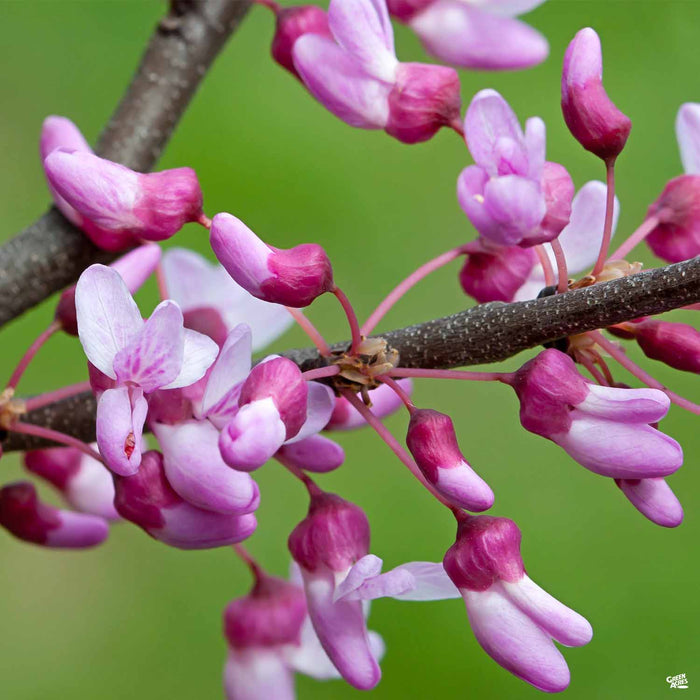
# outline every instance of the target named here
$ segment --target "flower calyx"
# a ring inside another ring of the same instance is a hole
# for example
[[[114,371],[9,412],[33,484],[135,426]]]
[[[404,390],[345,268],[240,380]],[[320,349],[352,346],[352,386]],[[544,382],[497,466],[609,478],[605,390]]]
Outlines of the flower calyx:
[[[342,389],[349,389],[357,393],[361,393],[366,404],[370,404],[368,392],[380,385],[378,378],[396,368],[399,362],[399,352],[394,348],[390,347],[385,339],[381,337],[365,338],[358,347],[356,352],[352,354],[348,351],[338,351],[333,353],[330,363],[340,368],[340,373],[333,377],[333,387],[338,391]]]

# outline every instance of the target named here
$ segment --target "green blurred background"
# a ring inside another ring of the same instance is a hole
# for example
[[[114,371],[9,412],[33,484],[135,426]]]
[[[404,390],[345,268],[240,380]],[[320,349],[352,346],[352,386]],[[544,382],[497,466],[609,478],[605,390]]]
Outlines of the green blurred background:
[[[382,134],[351,129],[323,110],[268,56],[273,24],[269,11],[255,7],[211,72],[176,133],[160,165],[195,167],[204,187],[207,212],[232,211],[276,245],[318,240],[330,252],[338,280],[362,314],[368,314],[386,291],[423,261],[475,235],[455,202],[455,179],[469,155],[454,133],[444,132],[428,143],[408,148]],[[573,677],[568,698],[657,698],[669,691],[665,676],[687,673],[691,690],[700,682],[700,653],[697,543],[700,532],[697,419],[675,409],[663,427],[685,445],[686,465],[670,482],[686,508],[686,522],[674,531],[653,526],[630,506],[612,482],[585,471],[552,444],[519,428],[516,402],[507,388],[426,381],[415,392],[417,402],[452,414],[464,452],[498,494],[494,513],[513,518],[523,530],[523,555],[531,578],[590,619],[596,634],[590,646],[565,652]],[[220,612],[228,600],[247,591],[248,573],[229,550],[188,553],[167,548],[125,524],[97,551],[72,553],[45,551],[0,534],[0,698],[11,700],[45,698],[174,700],[221,697],[220,676],[225,649],[220,630]],[[559,112],[559,70],[564,47],[579,27],[593,25],[604,40],[607,90],[635,124],[618,169],[622,234],[634,229],[666,181],[681,171],[672,124],[679,104],[698,99],[700,2],[551,0],[527,17],[551,42],[551,59],[532,71],[510,74],[462,73],[464,101],[484,86],[499,89],[523,118],[540,114],[548,124],[548,158],[566,164],[578,186],[601,175],[602,166],[568,135]],[[2,83],[0,199],[5,239],[41,214],[49,201],[36,152],[41,119],[51,113],[70,116],[93,141],[121,95],[164,4],[156,2],[25,2],[0,2]],[[540,694],[495,665],[474,642],[461,601],[415,604],[379,600],[373,607],[371,624],[387,641],[383,681],[373,693],[376,698],[530,698]],[[438,560],[454,538],[453,522],[412,479],[373,434],[362,432],[339,437],[347,452],[346,466],[319,481],[365,508],[373,525],[373,550],[389,566],[416,559]],[[272,463],[258,473],[263,494],[259,530],[249,542],[252,551],[270,571],[282,574],[287,570],[286,535],[305,512],[304,492]],[[456,311],[466,305],[452,267],[429,279],[390,314],[383,328],[396,327]],[[85,363],[76,339],[54,338],[32,366],[20,388],[29,395],[85,378]],[[54,300],[2,329],[0,355],[6,376],[37,332],[49,324]],[[330,340],[348,336],[343,319],[332,301],[321,299],[309,313]],[[339,682],[318,683],[299,678],[300,698],[350,698],[359,693]],[[655,375],[690,398],[697,397],[697,379],[654,366]],[[409,61],[425,58],[410,32],[397,26],[399,56]],[[175,243],[206,251],[207,239],[196,226],[178,234]],[[3,482],[22,475],[15,454],[2,459]],[[274,348],[306,345],[303,335],[293,329]],[[140,294],[147,312],[156,300],[153,285]],[[402,414],[389,421],[399,436],[406,427]]]

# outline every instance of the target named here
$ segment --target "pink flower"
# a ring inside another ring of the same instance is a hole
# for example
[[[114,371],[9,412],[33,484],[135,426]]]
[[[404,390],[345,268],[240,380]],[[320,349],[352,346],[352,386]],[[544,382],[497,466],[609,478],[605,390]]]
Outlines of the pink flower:
[[[101,265],[92,265],[81,275],[76,288],[76,306],[79,337],[90,364],[103,375],[105,384],[97,405],[97,440],[100,451],[110,469],[123,476],[132,474],[138,470],[141,456],[140,441],[147,410],[145,395],[156,390],[186,386],[198,380],[215,359],[218,347],[206,336],[184,328],[182,312],[173,301],[165,301],[158,305],[149,319],[144,321],[124,282],[117,271]]]
[[[657,478],[635,479],[615,479],[616,484],[636,509],[651,521],[663,527],[676,527],[681,524],[684,516],[683,508],[670,487],[662,477]]]
[[[458,124],[460,107],[459,78],[453,69],[442,66],[399,62],[395,54],[393,32],[384,0],[331,0],[328,13],[329,28],[335,40],[315,33],[306,33],[295,41],[292,52],[296,69],[309,90],[326,108],[351,126],[368,129],[383,129],[405,144],[429,140],[441,126]]]
[[[84,548],[96,546],[104,541],[109,533],[109,526],[103,518],[93,515],[56,509],[39,501],[34,486],[28,482],[16,482],[0,488],[0,524],[19,539],[52,548]]]
[[[700,103],[685,103],[679,109],[675,124],[677,140],[679,145],[680,155],[685,173],[691,175],[700,175]]]
[[[117,251],[132,246],[140,240],[164,240],[175,234],[185,223],[197,221],[202,214],[202,194],[195,172],[189,168],[180,168],[157,173],[143,174],[94,155],[74,125],[64,118],[50,117],[45,121],[41,142],[41,151],[45,173],[58,207],[70,221],[83,230],[98,247],[111,251]]]
[[[459,524],[455,543],[444,556],[444,568],[464,599],[470,624],[479,643],[496,662],[521,679],[546,692],[560,692],[569,685],[570,675],[566,662],[552,640],[567,646],[583,646],[592,639],[592,628],[585,618],[562,604],[537,585],[526,575],[520,552],[521,534],[515,523],[504,518],[478,516],[466,518]]]
[[[284,464],[315,473],[324,473],[334,470],[343,464],[345,456],[343,448],[335,442],[321,435],[312,435],[299,441],[285,444],[275,453],[275,458]]]
[[[456,507],[474,511],[485,511],[493,505],[494,495],[489,486],[474,472],[461,453],[457,441],[453,424],[449,416],[430,409],[418,409],[412,412],[406,440],[409,449],[426,479]]]
[[[69,505],[77,511],[98,516],[110,520],[117,520],[119,516],[114,507],[114,485],[110,472],[97,460],[74,448],[57,447],[29,451],[24,454],[24,464],[28,471],[41,477],[50,483],[61,492]]]
[[[144,453],[140,469],[132,476],[115,476],[115,507],[122,517],[139,526],[152,537],[168,545],[182,549],[205,549],[229,545],[242,541],[252,534],[257,524],[255,516],[251,513],[241,514],[225,514],[199,508],[185,501],[173,489],[166,478],[162,455],[154,450]]]
[[[576,461],[593,472],[618,479],[636,479],[667,476],[681,467],[683,458],[681,447],[677,442],[652,426],[666,415],[671,402],[664,393],[655,389],[632,389],[600,386],[588,383],[577,371],[573,359],[556,349],[547,349],[521,367],[511,383],[521,402],[520,419],[525,429],[549,439],[559,445]]]
[[[466,113],[464,127],[465,139],[476,164],[464,169],[458,179],[457,192],[460,206],[482,237],[497,245],[516,245],[529,246],[552,240],[557,237],[568,222],[574,190],[570,176],[561,165],[545,162],[545,126],[540,118],[529,118],[524,134],[515,114],[506,101],[495,90],[481,90],[473,99]]]
[[[312,495],[308,516],[294,529],[289,538],[289,550],[300,568],[305,590],[309,616],[323,648],[344,679],[356,688],[367,690],[376,686],[380,679],[381,672],[371,646],[361,600],[337,600],[335,596],[338,583],[344,579],[353,565],[369,552],[369,525],[363,510],[333,494],[318,492]]]
[[[621,112],[609,98],[602,84],[602,55],[599,37],[592,28],[584,28],[578,32],[567,49],[564,59],[562,78],[562,109],[565,121],[572,134],[584,148],[606,161],[615,159],[624,148],[631,129],[631,120]]]
[[[478,70],[507,70],[527,68],[539,64],[548,56],[549,48],[546,39],[538,32],[526,24],[517,20],[515,16],[527,12],[541,4],[545,0],[388,0],[389,10],[393,16],[410,27],[418,36],[426,50],[441,61],[460,67]]]
[[[324,250],[317,244],[303,244],[287,250],[278,249],[264,243],[240,220],[230,214],[220,213],[213,218],[210,235],[210,243],[217,258],[235,282],[255,297],[264,301],[295,307],[306,307],[318,296],[333,289],[332,267]]]

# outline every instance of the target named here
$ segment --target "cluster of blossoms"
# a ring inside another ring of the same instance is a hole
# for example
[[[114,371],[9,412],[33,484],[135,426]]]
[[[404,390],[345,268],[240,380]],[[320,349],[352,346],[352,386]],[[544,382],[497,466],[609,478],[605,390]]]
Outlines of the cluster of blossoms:
[[[564,166],[545,160],[545,124],[535,116],[522,126],[504,98],[491,89],[476,93],[461,119],[458,74],[449,67],[398,62],[388,12],[414,29],[432,55],[462,67],[517,68],[535,64],[546,56],[547,44],[535,31],[509,16],[536,6],[538,1],[470,3],[465,0],[436,0],[414,3],[377,0],[332,0],[328,14],[313,6],[279,9],[272,55],[332,112],[354,127],[380,128],[407,144],[425,140],[445,124],[464,136],[473,161],[457,178],[457,200],[479,236],[423,265],[395,288],[362,325],[334,277],[329,257],[317,243],[282,249],[270,245],[229,212],[206,217],[197,177],[189,167],[143,175],[96,156],[70,120],[52,116],[44,122],[40,151],[55,205],[97,245],[111,252],[130,250],[110,266],[92,265],[60,299],[53,323],[22,359],[0,400],[0,428],[56,441],[66,446],[27,452],[26,469],[59,489],[72,511],[41,503],[31,481],[9,484],[0,489],[0,523],[16,537],[42,546],[84,548],[103,542],[113,522],[129,521],[162,543],[185,550],[231,545],[254,576],[251,590],[225,607],[224,630],[229,649],[223,681],[229,699],[293,698],[296,671],[321,679],[341,677],[358,689],[371,689],[380,681],[383,640],[367,628],[368,601],[386,596],[408,601],[463,598],[475,638],[498,664],[542,691],[562,691],[569,683],[569,667],[555,644],[581,647],[592,638],[591,625],[528,578],[520,553],[520,530],[511,519],[478,514],[494,506],[494,492],[463,456],[449,415],[414,405],[412,379],[424,377],[497,382],[512,387],[520,402],[520,422],[526,430],[550,439],[587,470],[612,479],[643,516],[664,527],[678,526],[684,512],[665,479],[682,466],[681,446],[658,428],[672,402],[698,414],[700,407],[666,389],[629,360],[620,346],[597,330],[561,340],[511,373],[403,367],[398,352],[372,331],[396,301],[433,270],[463,256],[460,286],[478,302],[522,300],[588,286],[640,271],[640,265],[624,258],[644,238],[659,257],[674,262],[700,254],[700,105],[685,104],[678,113],[677,132],[686,174],[670,181],[638,230],[610,255],[619,205],[614,194],[614,166],[632,126],[604,92],[600,40],[591,28],[578,33],[565,53],[561,106],[572,136],[604,162],[607,182],[587,182],[578,191]],[[382,573],[383,560],[370,553],[370,524],[361,507],[321,488],[309,474],[325,474],[343,465],[344,450],[326,434],[370,426],[456,521],[456,539],[439,562],[409,562]],[[254,534],[260,491],[251,473],[274,459],[302,483],[309,495],[309,512],[288,536],[292,568],[289,581],[268,574],[240,543]],[[88,361],[89,381],[23,401],[13,398],[16,385],[39,346],[57,330],[78,336]],[[700,333],[688,325],[642,317],[607,329],[619,338],[636,340],[647,356],[683,371],[700,371]],[[21,421],[22,414],[89,387],[97,399],[95,444]],[[323,294],[335,294],[348,320],[353,341],[341,350],[331,348],[301,310]],[[269,355],[254,363],[251,356],[275,340],[295,320],[318,348],[318,364],[304,371],[286,356]],[[218,266],[184,249],[158,247],[190,221],[207,228]],[[163,299],[145,320],[131,295],[154,273]],[[382,417],[405,408],[409,416],[404,446],[382,425]],[[606,358],[616,360],[647,386],[633,389],[617,382]]]

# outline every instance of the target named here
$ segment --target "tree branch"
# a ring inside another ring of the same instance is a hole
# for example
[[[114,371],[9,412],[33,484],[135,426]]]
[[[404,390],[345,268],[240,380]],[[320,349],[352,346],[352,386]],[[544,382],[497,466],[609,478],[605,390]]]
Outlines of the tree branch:
[[[700,302],[700,257],[691,260],[567,293],[524,302],[483,304],[453,315],[381,334],[391,346],[399,350],[401,367],[426,368],[450,368],[505,360],[523,350],[575,334],[604,327],[643,316],[656,314]],[[95,401],[89,393],[65,400],[32,412],[24,417],[25,421],[63,431],[88,442],[94,441],[95,432]],[[305,370],[323,366],[325,361],[313,347],[283,353]],[[28,449],[49,444],[32,437],[11,433],[0,443],[5,451]],[[349,346],[349,341],[333,345],[334,349],[346,350]]]
[[[234,32],[250,6],[250,0],[172,0],[169,14],[158,23],[134,77],[121,101],[98,141],[96,153],[140,171],[149,171],[157,160],[200,83],[229,36]],[[102,252],[52,207],[47,213],[0,248],[0,327],[54,293],[73,283],[89,264],[111,261],[116,255]]]

